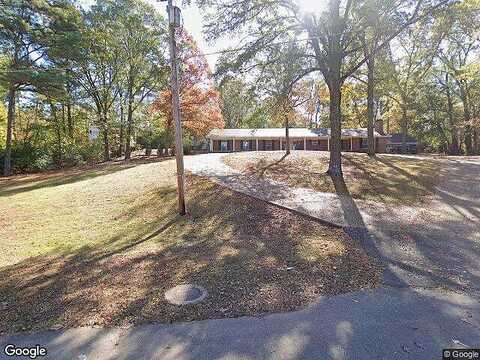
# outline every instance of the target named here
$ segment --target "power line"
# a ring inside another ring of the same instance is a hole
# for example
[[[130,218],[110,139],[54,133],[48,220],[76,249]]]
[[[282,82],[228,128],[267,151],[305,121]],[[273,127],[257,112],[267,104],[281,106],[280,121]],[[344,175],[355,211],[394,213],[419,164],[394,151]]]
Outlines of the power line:
[[[203,56],[207,56],[218,55],[229,53],[240,52],[249,48],[251,48],[247,46],[243,46],[235,49],[228,49],[207,53],[203,53],[199,55],[194,55],[186,57],[186,59]],[[320,37],[308,37],[310,38],[302,39],[294,39],[286,41],[274,42],[275,43],[266,44],[267,48],[268,47],[279,45],[298,43],[312,40],[313,39],[320,39]]]

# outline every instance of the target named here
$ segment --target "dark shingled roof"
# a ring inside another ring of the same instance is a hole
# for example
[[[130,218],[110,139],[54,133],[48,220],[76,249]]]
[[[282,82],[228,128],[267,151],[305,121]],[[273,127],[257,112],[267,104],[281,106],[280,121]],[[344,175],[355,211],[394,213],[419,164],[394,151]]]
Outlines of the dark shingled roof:
[[[400,133],[395,133],[393,134],[392,134],[390,139],[390,143],[402,143],[402,134]],[[410,136],[407,135],[406,140],[407,143],[417,143],[418,141],[414,138]]]
[[[258,129],[215,129],[211,130],[207,137],[212,139],[233,138],[285,138],[285,128],[260,128]],[[330,128],[324,128],[311,129],[305,128],[290,128],[289,133],[290,137],[295,138],[295,137],[304,138],[317,138],[321,137],[328,138],[330,135]],[[367,128],[358,128],[356,129],[342,129],[342,137],[360,137],[367,138]],[[375,131],[374,134],[375,137],[384,137],[384,136]]]

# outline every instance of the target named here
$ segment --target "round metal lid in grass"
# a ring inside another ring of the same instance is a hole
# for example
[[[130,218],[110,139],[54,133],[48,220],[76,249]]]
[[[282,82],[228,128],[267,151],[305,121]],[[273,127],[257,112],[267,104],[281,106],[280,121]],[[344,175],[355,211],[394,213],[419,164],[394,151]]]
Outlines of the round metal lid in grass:
[[[165,292],[165,299],[170,303],[176,305],[183,305],[194,304],[204,300],[208,293],[203,287],[197,285],[189,284],[183,284],[174,287]]]

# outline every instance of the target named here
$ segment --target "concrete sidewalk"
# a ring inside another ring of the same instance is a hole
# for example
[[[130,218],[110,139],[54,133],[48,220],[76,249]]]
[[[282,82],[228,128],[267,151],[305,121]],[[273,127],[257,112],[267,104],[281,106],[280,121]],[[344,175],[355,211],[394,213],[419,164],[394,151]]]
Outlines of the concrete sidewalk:
[[[234,319],[211,320],[169,325],[149,325],[123,329],[114,328],[108,329],[84,328],[16,335],[0,338],[2,352],[0,359],[9,359],[3,352],[5,344],[12,343],[19,346],[40,344],[48,349],[48,359],[80,359],[84,360],[103,359],[197,359],[400,359],[441,359],[442,348],[480,347],[480,302],[467,295],[447,291],[382,288],[319,299],[317,303],[304,310],[289,313],[269,315],[261,318],[246,317]]]

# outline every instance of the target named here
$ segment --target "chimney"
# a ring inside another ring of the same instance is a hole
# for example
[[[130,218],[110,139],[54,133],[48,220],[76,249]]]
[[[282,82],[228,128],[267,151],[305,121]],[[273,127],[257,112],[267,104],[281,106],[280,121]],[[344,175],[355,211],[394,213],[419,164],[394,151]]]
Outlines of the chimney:
[[[377,132],[382,135],[385,135],[384,131],[384,127],[383,120],[381,119],[377,120],[376,121],[374,127],[376,132]]]

